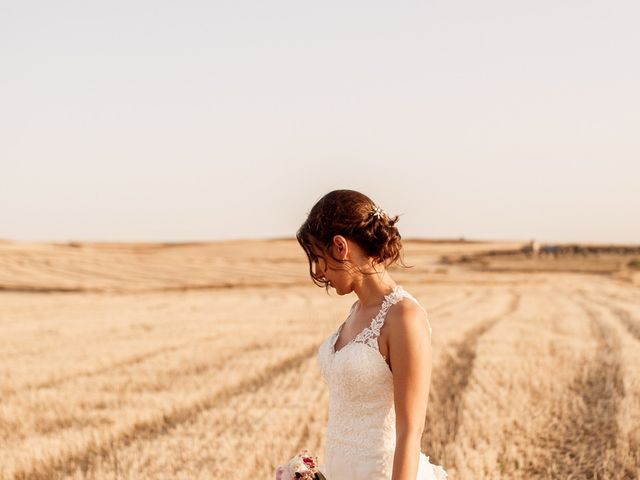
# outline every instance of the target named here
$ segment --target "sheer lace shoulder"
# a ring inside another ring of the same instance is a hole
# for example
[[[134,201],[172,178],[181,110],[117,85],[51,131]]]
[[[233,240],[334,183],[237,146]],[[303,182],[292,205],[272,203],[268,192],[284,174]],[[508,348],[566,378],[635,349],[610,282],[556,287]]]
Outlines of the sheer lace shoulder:
[[[371,345],[374,340],[380,335],[380,332],[386,318],[387,313],[391,306],[395,304],[404,298],[408,298],[415,302],[426,314],[430,335],[432,334],[432,327],[427,310],[422,306],[418,300],[401,286],[397,286],[391,294],[386,297],[380,310],[376,316],[372,320],[370,327],[361,332],[357,341]]]

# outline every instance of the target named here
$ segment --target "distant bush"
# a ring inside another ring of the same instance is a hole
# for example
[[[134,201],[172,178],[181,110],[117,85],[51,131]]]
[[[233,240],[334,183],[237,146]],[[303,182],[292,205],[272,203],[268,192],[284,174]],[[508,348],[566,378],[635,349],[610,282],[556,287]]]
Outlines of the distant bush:
[[[640,269],[640,258],[633,258],[628,264],[629,267],[632,268],[636,269]]]

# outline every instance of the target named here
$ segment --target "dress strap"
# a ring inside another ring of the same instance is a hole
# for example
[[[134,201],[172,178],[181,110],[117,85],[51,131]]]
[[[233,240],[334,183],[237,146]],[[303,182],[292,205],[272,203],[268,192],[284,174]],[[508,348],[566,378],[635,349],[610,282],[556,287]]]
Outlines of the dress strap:
[[[398,284],[393,291],[384,298],[382,305],[376,316],[372,320],[369,327],[363,330],[359,336],[358,341],[368,344],[377,348],[377,337],[379,336],[382,325],[383,326],[386,315],[390,307],[398,301],[404,296],[404,289]]]
[[[414,296],[405,290],[402,286],[398,286],[398,288],[389,296],[385,300],[377,316],[373,319],[369,329],[370,333],[368,336],[372,338],[377,338],[386,318],[386,315],[390,307],[404,298],[408,298],[414,301],[426,314],[431,336],[432,329],[427,311]]]

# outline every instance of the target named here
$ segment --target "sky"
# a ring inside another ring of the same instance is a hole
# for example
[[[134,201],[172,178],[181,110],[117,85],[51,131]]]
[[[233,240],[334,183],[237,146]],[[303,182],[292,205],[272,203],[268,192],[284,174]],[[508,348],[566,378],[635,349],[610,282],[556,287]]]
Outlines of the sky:
[[[325,1],[118,1],[1,1],[0,15],[0,239],[24,241],[201,241],[293,236],[315,202],[332,189],[361,190],[391,215],[400,215],[398,227],[403,237],[640,243],[640,2],[572,0]]]

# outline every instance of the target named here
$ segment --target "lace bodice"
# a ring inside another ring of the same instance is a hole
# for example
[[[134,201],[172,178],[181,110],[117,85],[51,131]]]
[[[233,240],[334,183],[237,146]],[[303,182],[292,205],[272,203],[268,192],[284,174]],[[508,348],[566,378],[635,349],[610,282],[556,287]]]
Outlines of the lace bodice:
[[[424,309],[417,300],[400,285],[396,285],[393,291],[385,297],[378,313],[371,321],[369,326],[336,351],[335,344],[346,321],[320,345],[317,358],[320,371],[330,391],[329,416],[325,440],[325,461],[321,468],[328,480],[390,480],[396,443],[395,424],[395,415],[392,372],[379,349],[378,338],[389,308],[404,298],[411,299]],[[429,464],[427,455],[421,454],[418,480],[437,480],[446,478],[446,472],[440,467]],[[354,314],[356,302],[348,315]]]
[[[390,307],[398,301],[405,297],[410,298],[427,313],[420,303],[408,292],[398,285],[391,294],[385,296],[382,306],[377,315],[371,321],[370,325],[353,338],[349,343],[363,343],[379,351],[378,339],[382,327],[386,318],[386,314]],[[337,353],[335,350],[335,344],[346,321],[340,326],[333,336],[332,343],[332,353]],[[357,302],[352,305],[348,319],[355,309]],[[432,328],[429,321],[430,335],[432,332]],[[339,350],[349,345],[347,344]]]

